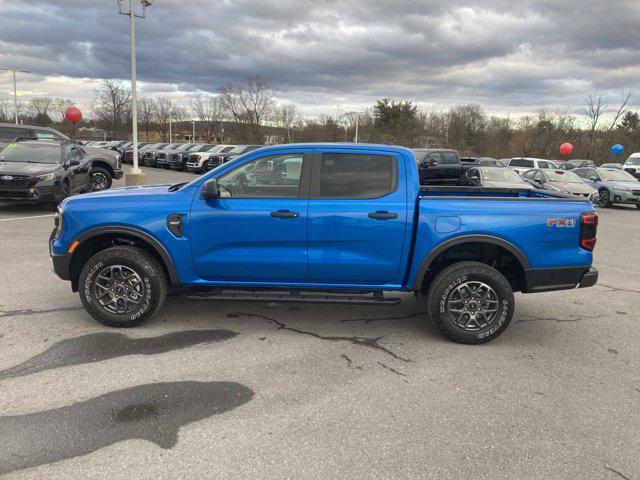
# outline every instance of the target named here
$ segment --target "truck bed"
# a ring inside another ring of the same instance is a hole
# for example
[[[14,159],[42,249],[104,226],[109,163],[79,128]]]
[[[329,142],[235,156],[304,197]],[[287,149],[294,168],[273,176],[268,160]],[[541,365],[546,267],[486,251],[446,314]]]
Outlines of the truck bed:
[[[583,199],[572,195],[568,195],[558,192],[557,193],[539,189],[515,188],[492,188],[469,186],[420,186],[419,197],[427,199],[436,197],[472,197],[491,198],[538,199],[555,200],[579,202],[589,202],[587,198]]]

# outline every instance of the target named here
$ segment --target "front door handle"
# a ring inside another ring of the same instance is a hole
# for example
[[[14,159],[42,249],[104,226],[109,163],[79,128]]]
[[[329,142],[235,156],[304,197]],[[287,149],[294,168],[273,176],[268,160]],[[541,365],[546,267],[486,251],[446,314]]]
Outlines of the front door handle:
[[[395,213],[390,213],[386,211],[377,211],[368,214],[368,217],[373,219],[380,220],[395,219],[399,216]]]
[[[271,217],[280,218],[295,218],[299,217],[299,213],[297,212],[292,212],[288,210],[280,210],[278,211],[272,212],[270,213]]]

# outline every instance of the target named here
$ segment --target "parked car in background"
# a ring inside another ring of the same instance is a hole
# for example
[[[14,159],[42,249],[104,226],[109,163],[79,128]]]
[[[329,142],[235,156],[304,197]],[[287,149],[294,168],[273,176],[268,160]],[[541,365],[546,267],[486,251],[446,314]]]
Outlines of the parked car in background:
[[[588,167],[575,169],[574,173],[583,179],[599,192],[600,201],[600,205],[604,207],[609,207],[614,204],[635,204],[640,210],[640,181],[627,172],[616,168],[598,168]]]
[[[640,153],[634,153],[629,156],[627,160],[624,164],[622,168],[627,172],[636,178],[640,178]]]
[[[193,153],[189,153],[187,156],[187,160],[186,167],[188,171],[203,173],[207,170],[207,161],[212,158],[214,158],[219,154],[227,153],[235,147],[235,145],[216,145],[208,150],[204,149],[199,152]],[[213,166],[215,167],[222,163],[220,159],[218,164]]]
[[[121,162],[122,158],[120,154],[110,149],[103,148],[93,145],[84,147],[85,152],[91,157],[92,163],[92,189],[96,191],[110,188],[114,179],[122,178],[123,174]],[[52,128],[46,127],[27,125],[20,125],[0,123],[0,147],[6,143],[14,140],[18,138],[22,139],[45,140],[55,141],[64,143],[75,142],[62,133]]]
[[[549,160],[535,158],[529,157],[517,157],[510,159],[507,166],[515,171],[516,173],[521,174],[526,171],[530,169],[559,169],[559,166],[555,163]]]
[[[239,156],[257,149],[263,147],[263,145],[240,145],[233,148],[225,153],[221,153],[210,156],[207,162],[206,170],[208,171],[213,169],[220,165],[220,164],[225,163]]]
[[[571,171],[561,170],[539,169],[533,169],[527,171],[522,174],[522,178],[528,182],[536,188],[546,190],[574,195],[587,198],[595,204],[599,203],[598,191],[593,187],[589,185],[580,177]]]
[[[466,171],[461,180],[462,185],[482,187],[483,188],[501,188],[519,190],[533,190],[534,187],[521,178],[517,173],[510,169],[500,166],[473,166]]]
[[[158,147],[147,149],[142,156],[142,164],[145,166],[154,167],[156,166],[157,156],[161,151],[166,150],[171,150],[176,148],[183,144],[180,143],[162,143]]]
[[[621,163],[605,163],[601,165],[600,166],[600,167],[605,168],[614,168],[623,169],[623,164]]]
[[[177,151],[169,153],[169,165],[170,169],[175,170],[182,171],[186,171],[187,167],[187,160],[189,155],[193,153],[203,152],[211,150],[216,145],[208,144],[201,143],[193,145],[185,151]]]
[[[58,202],[71,195],[77,193],[87,192],[91,190],[91,158],[80,145],[67,142],[28,140],[29,141],[11,142],[5,145],[0,152],[0,201],[47,203],[57,206]]]
[[[571,170],[580,167],[591,167],[596,166],[592,160],[582,159],[573,159],[562,162],[557,162],[560,169],[567,170]]]
[[[139,160],[141,164],[141,157],[142,157],[141,153],[144,152],[147,148],[151,148],[154,146],[159,146],[163,145],[162,143],[144,142],[140,142],[138,145],[138,150]],[[133,162],[133,148],[128,148],[123,152],[122,162],[132,164]]]
[[[192,148],[197,144],[189,143],[181,143],[176,147],[170,148],[168,147],[158,152],[157,151],[155,166],[158,168],[162,168],[169,169],[171,164],[170,161],[170,155],[178,153],[182,153],[186,152],[191,148]]]
[[[455,185],[459,182],[463,172],[463,167],[460,160],[460,156],[457,151],[449,149],[417,148],[412,150],[418,168],[420,181],[421,185]]]
[[[491,157],[461,157],[460,159],[463,166],[463,169],[468,166],[476,165],[483,166],[487,166],[506,167],[506,163],[501,160],[496,159]]]

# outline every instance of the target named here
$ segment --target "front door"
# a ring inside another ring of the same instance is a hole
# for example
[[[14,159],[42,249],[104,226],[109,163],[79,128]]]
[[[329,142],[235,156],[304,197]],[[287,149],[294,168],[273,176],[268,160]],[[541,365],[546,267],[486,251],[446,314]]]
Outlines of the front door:
[[[307,217],[310,158],[311,151],[300,150],[296,153],[273,153],[248,160],[217,178],[222,198],[204,200],[197,195],[192,205],[191,218],[191,245],[196,273],[204,280],[223,283],[253,284],[297,282],[307,282]]]
[[[375,151],[354,153],[327,150],[315,153],[309,203],[309,282],[331,284],[363,284],[380,285],[398,283],[401,276],[400,267],[408,223],[406,190],[397,186],[405,184],[405,173],[397,155],[381,155]]]

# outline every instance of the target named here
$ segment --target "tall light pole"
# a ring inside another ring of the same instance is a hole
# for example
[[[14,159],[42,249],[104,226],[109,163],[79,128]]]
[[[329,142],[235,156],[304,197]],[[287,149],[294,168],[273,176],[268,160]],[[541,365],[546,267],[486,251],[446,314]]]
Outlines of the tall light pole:
[[[18,112],[17,95],[16,76],[16,72],[25,73],[32,73],[29,71],[25,71],[16,69],[4,68],[0,68],[0,70],[9,71],[13,72],[13,80],[14,98],[15,120],[15,124],[18,124]]]
[[[140,170],[138,162],[137,100],[136,79],[135,29],[135,18],[145,18],[146,8],[152,5],[153,0],[141,0],[142,10],[142,15],[136,14],[135,9],[134,0],[128,0],[129,6],[128,12],[123,6],[124,0],[117,0],[118,6],[118,14],[130,16],[130,38],[131,60],[131,86],[132,114],[133,168],[125,175],[125,185],[138,185],[146,183],[146,175]]]
[[[192,121],[192,134],[191,143],[195,143],[195,121]]]
[[[357,111],[349,111],[351,112],[346,112],[346,114],[351,115],[355,115],[355,128],[354,143],[358,143],[359,123],[359,116],[365,112]]]

